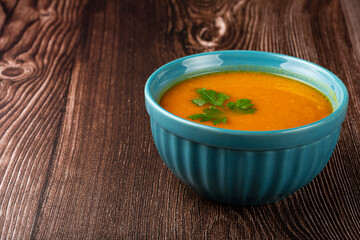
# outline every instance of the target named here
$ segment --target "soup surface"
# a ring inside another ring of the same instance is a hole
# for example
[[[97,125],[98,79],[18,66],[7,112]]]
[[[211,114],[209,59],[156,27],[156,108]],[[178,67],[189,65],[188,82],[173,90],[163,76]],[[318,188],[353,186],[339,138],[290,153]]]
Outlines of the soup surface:
[[[161,99],[159,104],[168,111],[184,119],[215,127],[237,130],[254,131],[259,131],[278,130],[292,128],[312,123],[321,119],[331,114],[333,110],[330,102],[327,97],[317,90],[305,84],[295,80],[276,75],[256,72],[223,72],[204,75],[188,79],[174,86],[165,92]],[[191,99],[199,99],[199,95],[198,90],[204,88],[225,94],[230,97],[224,101],[224,106],[214,106],[219,110],[223,112],[222,115],[226,117],[226,122],[221,122],[216,125],[210,121],[200,121],[201,119],[191,120],[189,116],[202,113],[205,108],[214,107],[209,103],[199,106],[193,103]],[[236,112],[230,110],[227,105],[230,101],[234,102],[241,99],[249,99],[256,109],[253,113],[247,114],[243,114]]]

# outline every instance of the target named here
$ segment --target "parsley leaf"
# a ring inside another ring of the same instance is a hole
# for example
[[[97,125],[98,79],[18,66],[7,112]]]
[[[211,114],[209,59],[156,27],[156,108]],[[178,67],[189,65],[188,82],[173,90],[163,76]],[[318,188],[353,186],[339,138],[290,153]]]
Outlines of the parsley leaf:
[[[211,107],[203,109],[203,113],[194,114],[187,117],[193,120],[200,119],[200,122],[210,121],[217,125],[221,123],[221,122],[225,124],[227,121],[227,117],[223,115],[225,114],[216,107],[224,108],[224,102],[231,97],[223,93],[217,92],[213,90],[206,90],[206,88],[202,88],[195,91],[200,94],[200,98],[196,99],[192,99],[191,102],[201,107],[205,104],[209,103]],[[242,114],[253,114],[257,109],[252,106],[254,106],[249,99],[241,99],[234,102],[230,101],[226,104],[229,110]]]
[[[205,100],[201,99],[192,99],[191,101],[195,104],[199,106],[202,106],[207,103]]]
[[[215,90],[206,90],[205,88],[201,88],[203,89],[199,89],[195,91],[200,94],[200,99],[195,99],[191,100],[193,103],[199,106],[203,106],[204,104],[209,103],[215,106],[219,106],[222,107],[224,103],[224,101],[228,99],[231,96],[228,96],[222,93],[214,91]]]
[[[241,100],[237,100],[235,103],[230,101],[227,105],[229,109],[235,112],[241,113],[244,114],[253,114],[257,109],[252,107],[254,104],[251,103],[251,100],[247,99],[239,99]]]
[[[203,113],[198,114],[194,114],[187,117],[193,120],[200,119],[200,122],[209,121],[213,122],[215,126],[222,122],[223,123],[225,124],[227,120],[227,118],[223,116],[223,112],[219,110],[215,107],[214,106],[209,106],[211,107],[203,109]]]

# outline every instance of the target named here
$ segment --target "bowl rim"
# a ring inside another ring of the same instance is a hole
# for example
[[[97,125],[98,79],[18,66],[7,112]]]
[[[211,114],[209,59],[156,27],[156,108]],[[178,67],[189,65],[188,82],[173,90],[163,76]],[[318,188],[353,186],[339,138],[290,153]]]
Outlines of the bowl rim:
[[[325,68],[319,65],[306,60],[291,56],[272,52],[247,50],[225,50],[221,51],[216,51],[194,54],[179,58],[171,61],[163,65],[153,72],[147,80],[144,88],[145,100],[147,107],[146,107],[150,116],[152,115],[148,108],[148,104],[156,111],[168,118],[173,120],[176,122],[185,126],[198,128],[200,130],[207,131],[216,134],[223,134],[251,136],[258,136],[269,135],[273,136],[278,135],[283,135],[289,133],[298,133],[304,130],[310,130],[329,122],[333,119],[341,117],[342,114],[344,119],[345,118],[349,97],[345,84],[333,73]],[[315,122],[297,127],[279,130],[259,131],[250,131],[226,129],[205,125],[182,118],[175,115],[162,108],[159,104],[153,97],[150,90],[152,82],[155,81],[157,76],[166,69],[172,66],[182,62],[187,59],[210,55],[219,55],[243,54],[254,54],[259,55],[259,57],[267,56],[280,57],[293,60],[306,65],[310,65],[316,68],[321,72],[330,75],[341,91],[342,95],[342,100],[336,110],[326,117]]]

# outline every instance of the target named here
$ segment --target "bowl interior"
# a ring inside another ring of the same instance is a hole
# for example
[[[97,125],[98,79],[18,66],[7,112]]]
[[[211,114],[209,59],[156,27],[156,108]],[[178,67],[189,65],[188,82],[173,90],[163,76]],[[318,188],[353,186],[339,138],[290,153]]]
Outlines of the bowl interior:
[[[229,51],[232,54],[226,54],[226,52],[217,52],[185,58],[176,60],[158,70],[155,74],[155,79],[150,86],[151,94],[155,101],[159,101],[163,93],[177,83],[194,76],[210,73],[228,71],[250,71],[270,73],[285,76],[305,83],[314,87],[327,96],[336,111],[344,100],[344,87],[341,81],[333,74],[327,70],[315,64],[299,59],[284,55],[262,52],[244,51],[240,51],[240,53]]]

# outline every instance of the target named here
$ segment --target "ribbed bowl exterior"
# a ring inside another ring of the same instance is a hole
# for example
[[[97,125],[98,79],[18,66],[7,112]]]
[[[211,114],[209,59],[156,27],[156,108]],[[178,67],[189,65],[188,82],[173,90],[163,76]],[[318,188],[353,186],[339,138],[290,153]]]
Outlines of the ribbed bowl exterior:
[[[211,200],[227,204],[242,205],[257,205],[275,202],[288,196],[307,184],[320,173],[329,160],[339,138],[340,128],[320,140],[296,147],[284,149],[264,151],[254,151],[236,150],[213,147],[185,139],[177,136],[164,129],[152,120],[151,127],[154,140],[161,158],[173,173],[195,191],[201,195]]]

